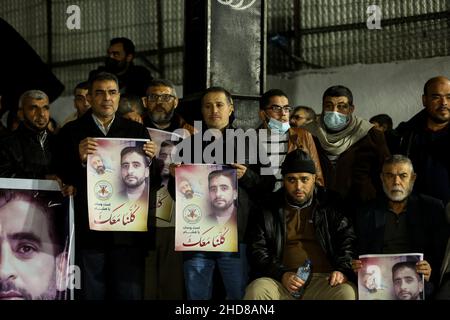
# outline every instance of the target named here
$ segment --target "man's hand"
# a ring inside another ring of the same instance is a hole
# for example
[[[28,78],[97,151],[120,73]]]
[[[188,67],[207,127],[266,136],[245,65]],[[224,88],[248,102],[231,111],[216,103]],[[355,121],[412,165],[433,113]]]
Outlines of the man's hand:
[[[287,272],[283,274],[282,279],[282,283],[285,288],[291,293],[296,292],[303,286],[305,282],[299,278],[297,277],[296,273],[292,272]]]
[[[430,278],[432,269],[431,268],[430,264],[425,260],[423,260],[416,263],[416,272],[420,274],[423,274],[425,281],[427,281],[428,282]]]
[[[56,180],[59,185],[60,189],[62,193],[65,197],[73,195],[74,197],[76,194],[76,188],[73,186],[64,184],[60,178],[58,176],[54,175],[46,175],[45,178],[51,180]]]
[[[88,137],[81,141],[79,145],[79,151],[80,159],[82,163],[86,163],[88,154],[94,154],[96,150],[98,145],[94,138],[92,138]]]
[[[355,273],[358,273],[362,267],[362,261],[360,260],[352,260],[351,265],[352,268]]]
[[[151,159],[155,156],[157,149],[156,143],[153,141],[149,141],[144,144],[143,149],[147,156],[151,158]]]
[[[333,271],[328,279],[331,286],[334,287],[340,284],[347,282],[347,277],[342,273],[338,271]]]
[[[247,168],[245,165],[239,164],[231,164],[231,166],[237,169],[237,178],[239,179],[243,177],[245,175]]]
[[[175,168],[179,167],[182,165],[180,164],[171,163],[169,166],[169,172],[172,177],[175,177]]]

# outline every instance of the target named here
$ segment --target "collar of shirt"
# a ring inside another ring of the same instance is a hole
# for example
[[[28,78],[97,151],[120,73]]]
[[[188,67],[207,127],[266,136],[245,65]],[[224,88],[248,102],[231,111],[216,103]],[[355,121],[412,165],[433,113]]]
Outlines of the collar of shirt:
[[[114,121],[115,117],[115,113],[110,123],[108,124],[106,128],[104,127],[102,122],[92,113],[92,117],[94,121],[98,127],[102,132],[105,136],[107,135],[109,130],[111,126]]]

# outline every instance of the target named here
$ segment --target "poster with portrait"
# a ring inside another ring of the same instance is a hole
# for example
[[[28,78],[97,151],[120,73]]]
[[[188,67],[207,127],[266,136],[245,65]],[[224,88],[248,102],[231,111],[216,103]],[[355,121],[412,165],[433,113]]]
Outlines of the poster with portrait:
[[[175,171],[176,187],[176,228],[175,251],[201,251],[238,252],[237,208],[238,198],[236,170],[229,166],[225,165],[190,164],[177,167]]]
[[[73,246],[74,242],[73,205],[72,197],[63,197],[57,182],[52,180],[8,179],[0,177],[0,269],[3,273],[0,277],[0,300],[66,300],[73,299],[74,295],[73,289],[79,285],[80,274],[75,267]]]
[[[169,165],[173,162],[173,158],[176,148],[176,143],[182,139],[183,137],[177,134],[152,128],[147,128],[151,138],[157,146],[157,152],[154,161],[159,162],[157,167],[161,169],[160,174],[163,187],[158,190],[157,192],[156,211],[157,225],[161,223],[161,220],[166,222],[173,226],[174,226],[174,222],[172,218],[174,210],[174,202],[167,189],[168,180],[170,175],[169,170]]]
[[[410,253],[406,254],[363,255],[359,257],[362,263],[362,267],[358,273],[358,290],[359,300],[424,300],[424,282],[423,275],[416,273],[416,262],[423,260],[423,254],[419,253]]]
[[[91,230],[104,231],[147,231],[148,210],[149,202],[150,172],[149,166],[151,162],[143,150],[143,146],[148,140],[142,139],[96,138],[98,145],[95,154],[89,154],[87,160],[87,182],[89,225]]]

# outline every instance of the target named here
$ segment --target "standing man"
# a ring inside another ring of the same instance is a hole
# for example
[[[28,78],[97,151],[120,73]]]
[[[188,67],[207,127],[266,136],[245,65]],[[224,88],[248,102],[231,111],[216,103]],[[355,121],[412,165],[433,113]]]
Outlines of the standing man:
[[[260,107],[259,116],[263,123],[258,129],[260,130],[267,129],[267,140],[261,142],[266,149],[269,156],[274,174],[277,180],[273,191],[280,189],[283,183],[280,171],[280,167],[287,153],[297,149],[302,149],[310,155],[316,165],[317,181],[320,185],[323,185],[322,169],[316,147],[311,134],[303,128],[296,128],[290,127],[289,120],[289,115],[293,108],[289,104],[287,95],[281,90],[277,89],[271,89],[263,94],[260,100]]]
[[[149,139],[148,131],[139,123],[116,116],[120,96],[118,81],[114,75],[107,73],[99,73],[91,78],[87,97],[92,107],[82,117],[64,126],[59,134],[60,158],[58,171],[63,183],[75,186],[78,191],[75,201],[75,213],[78,264],[82,269],[82,297],[86,299],[143,299],[144,266],[146,247],[148,241],[146,233],[124,232],[100,232],[90,230],[88,221],[86,160],[88,155],[96,152],[97,144],[94,137],[123,138],[139,138]],[[150,141],[144,145],[143,150],[148,158],[153,158],[156,148],[154,142]],[[159,183],[152,165],[150,172],[153,187],[158,188]],[[157,197],[148,197],[152,199]]]
[[[77,84],[74,90],[74,106],[76,110],[75,112],[65,119],[64,124],[71,121],[75,120],[81,117],[90,107],[90,105],[87,99],[88,87],[88,83],[89,82],[85,81]]]
[[[46,177],[55,173],[52,167],[52,161],[55,154],[55,137],[48,130],[48,126],[50,118],[49,103],[48,96],[43,92],[39,90],[29,90],[22,94],[19,100],[19,106],[18,115],[21,120],[18,128],[11,134],[3,138],[0,142],[0,177],[14,178],[45,179]]]
[[[293,128],[297,128],[302,126],[315,120],[316,118],[316,114],[314,110],[310,107],[306,106],[298,106],[293,109],[291,116],[290,114],[290,126]]]
[[[408,121],[402,123],[395,129],[400,136],[400,148],[397,152],[405,155],[410,158],[418,175],[415,185],[415,191],[426,194],[442,200],[446,204],[450,199],[450,160],[449,153],[443,150],[447,150],[450,142],[449,124],[450,118],[450,80],[444,76],[440,76],[429,79],[425,84],[422,99],[424,108],[412,118]]]
[[[183,263],[182,254],[174,250],[175,246],[175,221],[173,213],[171,221],[165,221],[156,217],[155,249],[149,252],[149,258],[147,259],[146,282],[146,298],[152,299],[171,300],[181,300],[185,298],[184,289]],[[146,89],[145,95],[142,99],[143,104],[146,111],[143,117],[143,122],[145,127],[161,130],[169,132],[173,132],[178,129],[185,129],[185,134],[189,135],[194,133],[194,128],[190,125],[180,116],[175,112],[178,105],[178,99],[175,86],[170,80],[164,79],[153,79]],[[161,163],[161,173],[164,184],[167,186],[168,170],[171,160],[173,145],[174,142],[168,143],[163,142],[160,147],[159,156],[163,163]]]
[[[380,176],[385,194],[369,202],[357,210],[356,219],[356,229],[358,242],[359,254],[388,254],[411,253],[424,253],[424,260],[416,263],[416,272],[423,274],[426,282],[433,281],[436,289],[439,281],[439,269],[442,263],[449,232],[449,227],[445,219],[444,207],[440,200],[421,194],[411,193],[416,177],[411,161],[403,155],[393,155],[384,162]],[[354,271],[359,271],[362,265],[360,260],[354,260],[353,265]],[[435,271],[432,275],[432,267]]]
[[[355,109],[352,92],[346,87],[340,85],[330,87],[324,92],[322,102],[322,113],[320,118],[304,126],[314,137],[318,151],[324,175],[325,185],[328,189],[338,192],[352,208],[358,203],[375,198],[382,191],[379,179],[379,174],[383,161],[389,154],[383,133],[375,129],[370,122],[353,115]]]
[[[355,287],[347,281],[352,276],[351,263],[354,252],[355,235],[349,220],[344,216],[336,194],[316,185],[315,164],[306,152],[299,149],[287,154],[280,170],[283,176],[284,187],[272,195],[258,212],[258,222],[253,231],[250,254],[257,279],[250,283],[246,290],[245,300],[293,300],[292,294],[307,285],[304,291],[303,300],[355,300],[356,294]],[[296,275],[296,270],[307,260],[312,262],[312,277],[308,285]]]
[[[134,65],[133,61],[136,55],[134,43],[130,39],[123,37],[110,39],[110,45],[107,51],[107,56],[105,66],[102,66],[97,69],[90,72],[89,79],[91,79],[96,73],[103,72],[107,72],[113,74],[118,78],[120,93],[124,93],[141,97],[145,95],[145,91],[148,84],[152,79],[151,73],[145,67]]]

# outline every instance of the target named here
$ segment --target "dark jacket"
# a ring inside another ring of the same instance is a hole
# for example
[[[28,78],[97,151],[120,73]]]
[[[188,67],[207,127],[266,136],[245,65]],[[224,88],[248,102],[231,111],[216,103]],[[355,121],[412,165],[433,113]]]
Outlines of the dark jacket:
[[[406,215],[410,248],[409,253],[424,253],[424,259],[430,263],[432,270],[432,274],[430,280],[436,283],[439,281],[439,272],[442,262],[449,233],[449,226],[445,218],[444,207],[440,200],[424,195],[411,194],[408,199],[407,206]],[[357,213],[355,226],[358,242],[358,254],[383,254],[384,233],[386,220],[386,213],[388,213],[388,201],[386,197],[382,197],[372,201],[359,209]]]
[[[56,173],[52,167],[52,158],[54,157],[55,145],[55,138],[49,131],[42,145],[38,133],[28,128],[22,122],[15,131],[1,139],[0,144],[0,176],[10,178],[45,179],[46,175]]]
[[[191,125],[186,122],[179,114],[175,113],[174,114],[169,127],[162,131],[173,132],[178,129],[186,129],[191,135],[195,133],[195,128]],[[152,122],[149,117],[147,113],[143,115],[143,123],[145,127],[150,128],[158,129]]]
[[[351,267],[351,261],[354,256],[355,235],[352,227],[347,218],[343,216],[338,195],[319,186],[315,190],[312,206],[314,207],[312,217],[317,239],[325,253],[333,270],[341,272],[351,279],[355,276]],[[270,277],[280,282],[284,273],[290,271],[282,262],[286,236],[286,219],[284,210],[285,198],[285,191],[283,187],[272,196],[263,208],[251,233],[250,254],[256,277]]]
[[[262,166],[259,162],[255,164],[244,163],[235,158],[238,154],[238,148],[242,149],[239,151],[245,150],[245,162],[248,162],[249,146],[248,142],[244,145],[237,145],[236,140],[234,142],[234,153],[235,157],[232,162],[237,163],[247,164],[247,169],[245,175],[238,180],[238,226],[239,242],[246,242],[246,234],[249,217],[256,202],[261,201],[265,195],[270,193],[274,186],[275,178],[273,175],[260,175]],[[216,140],[208,141],[202,139],[204,132],[199,132],[185,139],[182,143],[191,143],[191,159],[187,163],[204,163],[202,155],[195,155],[195,141],[202,141],[202,153],[208,145],[212,144]],[[175,179],[171,177],[168,184],[168,190],[174,200],[175,198]],[[227,145],[232,141],[220,138],[220,142],[223,146],[223,151],[224,158],[222,162],[225,165]],[[206,132],[207,126],[203,122],[202,128]],[[226,129],[236,129],[230,126]],[[264,166],[270,169],[270,164]],[[201,161],[196,161],[198,157]],[[259,148],[263,147],[259,144]]]
[[[58,136],[59,151],[60,156],[58,160],[58,175],[65,184],[74,185],[77,189],[77,193],[75,197],[75,219],[77,235],[77,244],[83,248],[90,248],[103,249],[113,245],[123,245],[142,246],[144,247],[149,245],[148,236],[145,232],[102,232],[89,230],[87,202],[87,178],[86,167],[81,164],[78,147],[80,142],[87,137],[105,137],[103,133],[97,126],[92,117],[92,110],[88,110],[82,117],[74,121],[67,123],[61,130]],[[139,138],[150,139],[148,132],[141,124],[127,119],[116,116],[106,137],[110,138]],[[150,201],[156,201],[155,189],[160,188],[160,179],[153,164],[150,167]],[[155,204],[151,202],[149,206],[154,208]],[[155,216],[153,211],[149,216]]]
[[[317,138],[314,138],[319,155],[326,187],[329,189],[339,193],[349,206],[353,207],[355,204],[364,202],[375,198],[379,195],[383,193],[380,178],[380,174],[383,162],[390,154],[383,133],[373,128],[368,131],[366,136],[354,144],[339,156],[336,164],[332,164]]]
[[[414,187],[415,192],[429,195],[442,200],[445,203],[450,200],[450,154],[446,151],[450,145],[449,126],[438,132],[433,132],[427,129],[426,125],[427,121],[427,112],[424,109],[407,122],[403,122],[395,129],[400,138],[399,143],[399,148],[395,151],[410,158],[413,164],[417,177]]]

